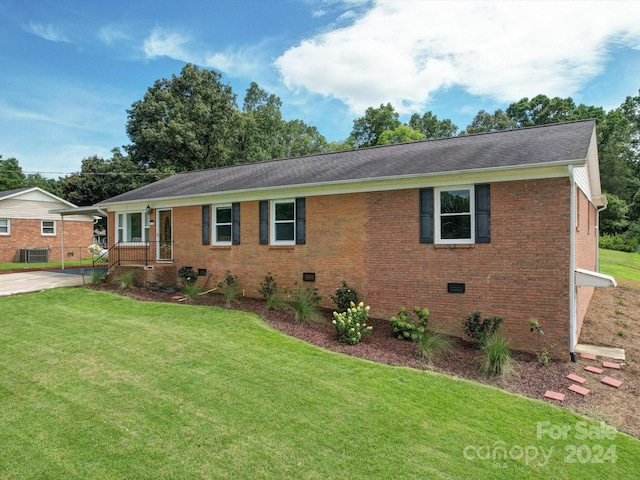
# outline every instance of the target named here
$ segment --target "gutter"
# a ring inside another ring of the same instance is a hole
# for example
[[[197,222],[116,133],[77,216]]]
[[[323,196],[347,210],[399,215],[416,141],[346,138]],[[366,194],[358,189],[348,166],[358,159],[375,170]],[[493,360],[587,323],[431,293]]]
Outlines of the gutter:
[[[599,238],[600,232],[599,228],[600,222],[599,217],[600,219],[600,212],[604,211],[608,207],[608,203],[607,199],[605,195],[600,195],[604,200],[604,206],[597,208],[596,213],[596,220],[595,233],[597,238],[596,251],[596,260],[595,271],[599,273]]]
[[[569,274],[569,302],[570,306],[569,317],[569,324],[570,329],[569,333],[570,355],[571,361],[577,363],[577,357],[575,351],[575,346],[577,342],[576,336],[577,318],[576,290],[575,273],[575,230],[576,214],[575,210],[576,206],[576,191],[573,165],[568,166],[570,185],[570,251]]]

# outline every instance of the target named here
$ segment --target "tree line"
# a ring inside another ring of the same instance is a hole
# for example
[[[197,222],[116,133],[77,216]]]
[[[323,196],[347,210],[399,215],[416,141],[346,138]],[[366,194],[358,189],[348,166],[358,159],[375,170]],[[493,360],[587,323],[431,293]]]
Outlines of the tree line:
[[[345,140],[330,142],[314,127],[301,120],[285,120],[282,115],[280,98],[267,92],[254,82],[247,89],[241,106],[230,85],[224,84],[219,73],[186,64],[179,75],[155,81],[140,100],[135,101],[127,112],[126,130],[130,144],[112,149],[111,159],[93,156],[82,159],[81,171],[53,180],[36,173],[25,175],[16,158],[0,159],[0,191],[37,186],[78,205],[91,205],[178,172],[205,169],[273,159],[412,141],[474,134],[585,119],[596,119],[602,187],[610,205],[601,215],[601,232],[614,248],[634,249],[640,238],[640,95],[627,97],[619,107],[608,112],[599,106],[576,105],[572,98],[550,98],[544,95],[522,99],[494,112],[480,111],[462,131],[449,119],[440,119],[430,111],[412,115],[406,123],[400,122],[400,115],[390,103],[368,108],[363,116],[355,119],[350,135]]]

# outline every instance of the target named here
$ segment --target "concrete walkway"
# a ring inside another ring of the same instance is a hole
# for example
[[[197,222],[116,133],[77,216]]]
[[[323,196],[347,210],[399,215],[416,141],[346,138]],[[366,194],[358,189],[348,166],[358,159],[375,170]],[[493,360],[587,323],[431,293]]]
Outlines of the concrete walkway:
[[[80,286],[91,281],[91,268],[84,270],[84,280],[81,269],[74,269],[50,271],[35,271],[20,273],[16,273],[0,274],[0,296],[6,296],[25,293],[36,292],[52,288],[66,286]]]

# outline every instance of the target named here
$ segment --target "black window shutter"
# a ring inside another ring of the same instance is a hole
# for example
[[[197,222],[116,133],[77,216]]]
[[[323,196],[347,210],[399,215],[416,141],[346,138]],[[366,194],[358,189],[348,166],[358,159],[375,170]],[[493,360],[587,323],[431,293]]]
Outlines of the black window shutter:
[[[269,244],[268,237],[269,230],[268,219],[268,201],[264,200],[259,202],[259,244]]]
[[[210,245],[210,234],[211,230],[210,225],[211,211],[209,205],[202,205],[202,245]]]
[[[475,243],[490,243],[491,232],[490,225],[490,184],[481,184],[475,186]]]
[[[295,226],[295,230],[296,244],[306,244],[306,205],[305,198],[296,198],[295,217],[296,221]]]
[[[240,203],[234,202],[232,205],[232,245],[240,245]]]
[[[434,205],[433,188],[424,188],[419,191],[420,201],[419,199],[420,207],[420,243],[434,243]]]

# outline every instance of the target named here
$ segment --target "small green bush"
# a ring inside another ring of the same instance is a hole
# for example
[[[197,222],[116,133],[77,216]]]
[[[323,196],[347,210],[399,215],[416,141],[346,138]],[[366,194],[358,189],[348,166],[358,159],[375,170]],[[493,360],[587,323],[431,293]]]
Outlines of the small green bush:
[[[412,341],[418,341],[427,330],[430,313],[426,308],[422,309],[416,305],[413,309],[413,313],[418,319],[414,321],[404,306],[400,306],[398,315],[390,318],[393,328],[393,332],[397,338]]]
[[[355,306],[359,304],[359,297],[357,292],[353,289],[343,280],[342,283],[342,287],[336,289],[336,295],[330,295],[330,297],[337,307],[337,312],[345,312],[349,309],[352,302]]]
[[[627,232],[623,234],[616,234],[612,235],[604,234],[600,235],[599,240],[599,247],[606,249],[627,252],[636,252],[639,242],[639,238]]]
[[[367,326],[368,314],[370,307],[368,306],[365,307],[363,301],[356,306],[353,301],[345,312],[340,313],[333,311],[334,320],[332,322],[335,327],[336,331],[339,335],[339,341],[345,343],[352,345],[359,343],[363,337],[370,334],[372,330],[372,326]]]
[[[483,375],[492,376],[506,376],[510,374],[512,369],[512,358],[510,352],[510,346],[508,341],[502,334],[494,334],[485,337],[482,343],[481,348],[483,355],[480,370]]]
[[[184,283],[188,285],[194,285],[199,275],[190,267],[181,267],[178,271],[178,276],[183,279]]]
[[[274,276],[269,272],[268,272],[261,283],[258,291],[263,298],[265,298],[267,305],[267,309],[271,310],[275,310],[281,308],[283,304],[283,301],[278,294],[278,286]]]
[[[237,281],[237,276],[231,274],[231,273],[228,269],[225,273],[225,275],[221,281],[217,282],[217,287],[225,300],[226,306],[230,307],[232,302],[239,296],[240,292],[240,287]]]
[[[305,288],[303,289],[295,287],[297,288],[286,290],[290,297],[288,304],[290,309],[295,313],[295,321],[299,323],[320,323],[324,321],[324,319],[318,307],[322,297],[317,292],[318,288]],[[293,284],[297,286],[297,282]]]
[[[416,343],[418,356],[430,363],[438,355],[444,353],[454,353],[454,340],[446,335],[427,330]]]
[[[480,312],[476,311],[469,314],[463,322],[463,331],[473,342],[476,347],[481,347],[487,337],[489,337],[495,334],[503,320],[502,318],[497,316],[487,317],[482,321]]]

